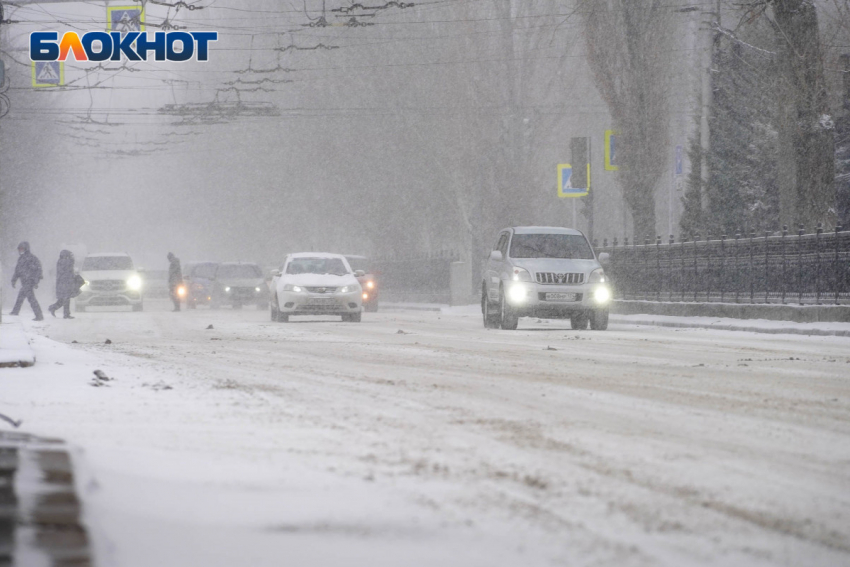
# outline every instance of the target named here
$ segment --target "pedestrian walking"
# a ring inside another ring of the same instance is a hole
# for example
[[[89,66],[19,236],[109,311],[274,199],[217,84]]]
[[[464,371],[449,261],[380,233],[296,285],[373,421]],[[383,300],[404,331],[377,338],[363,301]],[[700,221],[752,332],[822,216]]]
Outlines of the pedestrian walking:
[[[21,280],[21,288],[13,308],[10,315],[18,315],[23,304],[24,298],[28,300],[35,316],[35,321],[42,321],[44,316],[33,290],[38,288],[38,283],[43,277],[42,267],[40,262],[36,256],[31,253],[29,243],[25,241],[19,244],[18,248],[19,256],[13,276],[12,281],[12,287],[15,288],[18,280]]]
[[[179,287],[183,284],[182,270],[179,259],[173,255],[170,251],[167,256],[169,263],[169,269],[168,282],[170,295],[174,305],[174,312],[180,311],[180,297],[178,291]]]
[[[53,317],[57,317],[55,312],[60,308],[64,308],[64,319],[73,319],[70,313],[70,300],[78,294],[78,290],[74,270],[74,258],[73,253],[68,250],[62,250],[57,263],[56,276],[56,293],[57,301],[47,308]]]

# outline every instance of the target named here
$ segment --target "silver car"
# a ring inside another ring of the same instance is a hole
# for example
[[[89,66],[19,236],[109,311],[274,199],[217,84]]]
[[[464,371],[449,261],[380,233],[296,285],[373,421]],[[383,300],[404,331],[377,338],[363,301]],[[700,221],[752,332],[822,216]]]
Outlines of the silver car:
[[[484,325],[488,328],[517,329],[518,317],[529,316],[547,318],[570,318],[572,329],[586,329],[589,323],[593,330],[607,330],[611,292],[603,269],[586,237],[578,230],[554,227],[513,227],[501,231],[482,274],[481,303]]]
[[[275,270],[270,285],[271,300],[270,305],[272,321],[287,322],[292,315],[340,315],[343,321],[360,322],[362,315],[362,289],[357,279],[362,272],[353,272],[345,257],[339,254],[319,253],[294,253],[288,255],[281,270]]]

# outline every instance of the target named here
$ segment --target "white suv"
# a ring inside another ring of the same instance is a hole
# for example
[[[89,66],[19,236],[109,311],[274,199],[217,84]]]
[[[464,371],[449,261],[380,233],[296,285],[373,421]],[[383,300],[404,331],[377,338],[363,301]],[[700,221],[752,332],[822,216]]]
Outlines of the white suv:
[[[86,283],[82,287],[80,295],[76,298],[76,311],[83,312],[90,306],[131,306],[133,311],[143,311],[142,279],[135,267],[130,256],[124,253],[89,254],[83,262],[80,273]]]
[[[589,322],[593,330],[607,330],[611,293],[603,269],[586,237],[578,230],[554,227],[515,227],[502,230],[482,273],[481,302],[484,325],[488,328],[517,329],[518,317],[529,316],[548,318],[570,318],[572,329],[586,329]]]

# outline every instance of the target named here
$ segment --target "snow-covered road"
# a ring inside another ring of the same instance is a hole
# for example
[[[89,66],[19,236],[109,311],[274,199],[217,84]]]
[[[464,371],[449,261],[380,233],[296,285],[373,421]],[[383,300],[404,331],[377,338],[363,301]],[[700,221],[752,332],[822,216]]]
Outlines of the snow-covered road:
[[[24,430],[63,437],[76,447],[75,462],[98,565],[128,567],[303,566],[725,565],[850,565],[850,339],[612,325],[608,332],[572,331],[566,323],[522,320],[518,332],[484,330],[476,311],[367,313],[361,325],[321,319],[271,324],[267,312],[227,310],[172,313],[78,313],[76,320],[29,323],[39,363],[34,368],[5,370],[0,377],[0,412],[24,419]],[[88,385],[96,367],[116,379],[105,388]]]

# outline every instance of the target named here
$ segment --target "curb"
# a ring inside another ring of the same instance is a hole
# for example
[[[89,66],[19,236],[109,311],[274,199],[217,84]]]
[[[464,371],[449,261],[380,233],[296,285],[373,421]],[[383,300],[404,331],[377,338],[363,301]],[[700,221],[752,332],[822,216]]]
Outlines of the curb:
[[[624,319],[612,314],[610,322],[620,324],[675,328],[688,328],[729,331],[740,331],[767,334],[786,334],[820,336],[827,336],[850,337],[850,330],[809,329],[793,327],[782,327],[772,328],[736,325],[732,324],[710,324],[667,321]]]
[[[29,344],[29,341],[20,321],[15,320],[11,321],[8,320],[0,325],[0,368],[23,367],[28,367],[33,366],[36,362],[36,358],[35,353]]]

